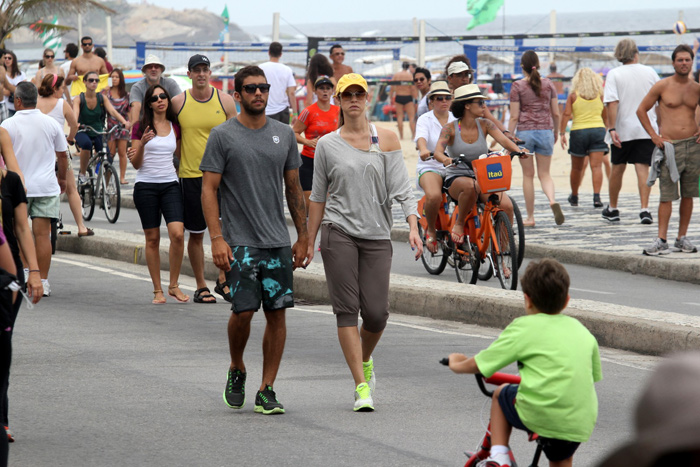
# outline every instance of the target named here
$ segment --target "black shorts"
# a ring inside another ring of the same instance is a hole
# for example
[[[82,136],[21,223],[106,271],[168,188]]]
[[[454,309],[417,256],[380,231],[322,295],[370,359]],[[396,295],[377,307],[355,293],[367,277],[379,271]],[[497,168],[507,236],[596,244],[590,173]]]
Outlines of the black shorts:
[[[412,96],[405,96],[397,95],[395,99],[396,104],[403,105],[405,105],[413,102],[413,100]]]
[[[290,113],[288,108],[286,109],[281,111],[275,114],[267,115],[267,117],[281,122],[285,124],[289,125],[290,121]]]
[[[157,183],[139,182],[134,185],[133,196],[134,203],[139,215],[143,229],[159,228],[161,223],[161,213],[167,224],[174,222],[183,222],[183,202],[178,182],[174,181],[165,183]]]
[[[226,279],[232,299],[232,312],[237,313],[248,311],[257,311],[262,301],[263,311],[271,311],[294,307],[293,290],[292,247],[285,247],[266,249],[242,246],[232,246],[233,261],[230,269],[226,274]]]
[[[557,462],[565,460],[573,456],[580,444],[579,442],[574,442],[539,436],[538,442],[542,445],[544,453],[549,460],[553,462]],[[504,414],[506,419],[511,426],[532,433],[522,422],[515,408],[515,402],[519,385],[509,384],[501,390],[498,401],[500,407]]]
[[[202,185],[202,176],[195,178],[179,178],[180,186],[184,207],[184,226],[186,230],[192,233],[203,233],[207,227],[203,212],[201,199]]]
[[[299,175],[301,186],[303,191],[312,191],[313,178],[314,164],[314,159],[306,156],[301,155],[302,165],[299,169]]]
[[[654,150],[655,146],[651,139],[637,139],[639,140],[634,140],[622,142],[622,147],[618,148],[614,145],[611,146],[611,160],[612,164],[642,164],[651,165],[652,154]]]

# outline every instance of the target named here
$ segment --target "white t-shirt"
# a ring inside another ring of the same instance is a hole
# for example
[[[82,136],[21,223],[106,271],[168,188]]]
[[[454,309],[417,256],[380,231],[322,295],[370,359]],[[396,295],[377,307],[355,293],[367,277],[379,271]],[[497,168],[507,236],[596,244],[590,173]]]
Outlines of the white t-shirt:
[[[15,86],[19,83],[26,80],[26,76],[24,72],[20,71],[20,73],[13,78],[12,78],[8,72],[6,75],[7,80],[11,84]],[[8,96],[4,96],[4,103],[6,104],[7,108],[11,110],[15,110],[14,103],[13,101],[10,101]]]
[[[73,60],[66,60],[60,65],[60,69],[62,69],[64,73],[64,77],[67,77],[69,72],[72,61]],[[72,84],[69,84],[66,86],[70,95]]]
[[[443,127],[432,110],[418,117],[416,125],[415,142],[420,138],[425,139],[427,148],[432,152],[434,151],[438,142],[441,131]],[[443,164],[433,159],[424,161],[419,158],[416,168],[418,175],[427,170],[439,171],[439,173],[443,173],[445,168]],[[448,124],[456,120],[452,113],[448,111]]]
[[[653,85],[660,79],[657,73],[651,67],[640,64],[629,64],[620,66],[609,71],[606,78],[604,93],[604,103],[619,101],[615,129],[622,142],[640,139],[650,139],[649,134],[645,131],[636,114],[638,107]],[[647,113],[654,130],[658,132],[655,106]]]
[[[24,175],[28,198],[60,195],[60,189],[55,172],[56,152],[67,151],[67,144],[63,129],[54,119],[44,114],[37,109],[19,111],[11,118],[4,120],[0,126],[7,130],[11,138],[15,154],[20,168]]]
[[[297,87],[292,70],[286,65],[276,62],[266,62],[258,66],[264,71],[267,81],[271,86],[269,93],[266,111],[266,115],[274,115],[290,107],[289,99],[286,92],[289,87]]]
[[[152,183],[166,183],[178,181],[177,173],[173,164],[173,154],[177,148],[177,143],[176,130],[170,122],[170,133],[166,136],[156,136],[144,145],[143,163],[137,171],[135,183],[143,182]]]

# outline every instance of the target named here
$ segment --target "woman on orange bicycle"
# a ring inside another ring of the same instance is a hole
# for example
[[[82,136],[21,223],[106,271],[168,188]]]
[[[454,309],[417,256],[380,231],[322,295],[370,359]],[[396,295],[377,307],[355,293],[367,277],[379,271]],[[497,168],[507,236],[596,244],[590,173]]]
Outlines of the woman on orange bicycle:
[[[509,139],[490,121],[485,119],[487,97],[481,94],[478,85],[469,84],[456,89],[451,111],[457,120],[443,127],[434,155],[435,159],[447,167],[444,185],[452,199],[457,201],[459,208],[457,220],[451,233],[453,242],[458,245],[463,243],[466,218],[475,204],[480,191],[470,162],[489,152],[486,140],[487,133],[506,149],[512,152],[520,152],[518,146]],[[508,196],[499,195],[502,208],[512,220],[513,212],[512,204]],[[467,159],[452,167],[453,160],[462,155]],[[480,194],[481,198],[484,202],[488,200],[489,194]],[[449,157],[445,154],[447,150]]]
[[[424,213],[427,223],[425,246],[431,253],[436,253],[438,248],[435,225],[438,212],[442,198],[442,190],[446,169],[441,163],[432,159],[432,154],[435,150],[442,128],[456,119],[449,110],[452,100],[452,95],[445,81],[436,81],[431,84],[427,97],[429,104],[433,110],[427,112],[419,117],[416,126],[416,136],[415,141],[417,145],[420,159],[417,164],[417,174],[419,186],[423,189],[425,196]]]

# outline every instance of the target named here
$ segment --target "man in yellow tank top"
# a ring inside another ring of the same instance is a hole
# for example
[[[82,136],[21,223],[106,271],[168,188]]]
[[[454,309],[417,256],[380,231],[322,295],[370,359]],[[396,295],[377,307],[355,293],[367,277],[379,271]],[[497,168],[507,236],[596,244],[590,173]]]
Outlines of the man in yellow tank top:
[[[207,287],[204,275],[204,261],[203,238],[207,226],[204,218],[201,201],[202,173],[199,168],[211,130],[237,114],[235,103],[232,97],[211,86],[209,82],[211,75],[210,62],[206,56],[197,54],[190,58],[188,64],[188,76],[192,81],[192,88],[181,93],[172,99],[173,108],[177,113],[182,133],[179,175],[185,209],[184,220],[185,229],[189,232],[188,253],[197,285],[194,299],[195,303],[216,303],[216,299]],[[224,271],[220,271],[215,290],[230,302]]]

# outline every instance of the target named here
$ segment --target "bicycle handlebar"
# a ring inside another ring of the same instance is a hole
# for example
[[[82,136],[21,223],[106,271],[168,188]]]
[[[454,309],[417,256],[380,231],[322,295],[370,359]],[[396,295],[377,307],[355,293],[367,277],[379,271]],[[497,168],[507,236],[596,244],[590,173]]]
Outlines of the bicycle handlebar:
[[[480,374],[475,375],[479,387],[483,394],[489,397],[493,397],[493,391],[486,390],[485,384],[499,385],[504,384],[519,384],[522,378],[518,375],[496,372],[491,377],[487,378]],[[439,361],[442,365],[449,366],[449,358],[444,358]]]
[[[124,128],[124,126],[120,124],[113,126],[110,130],[101,132],[96,130],[90,126],[89,125],[81,124],[79,128],[78,132],[82,132],[91,131],[96,134],[99,135],[108,135],[114,132],[115,131],[120,130]]]

